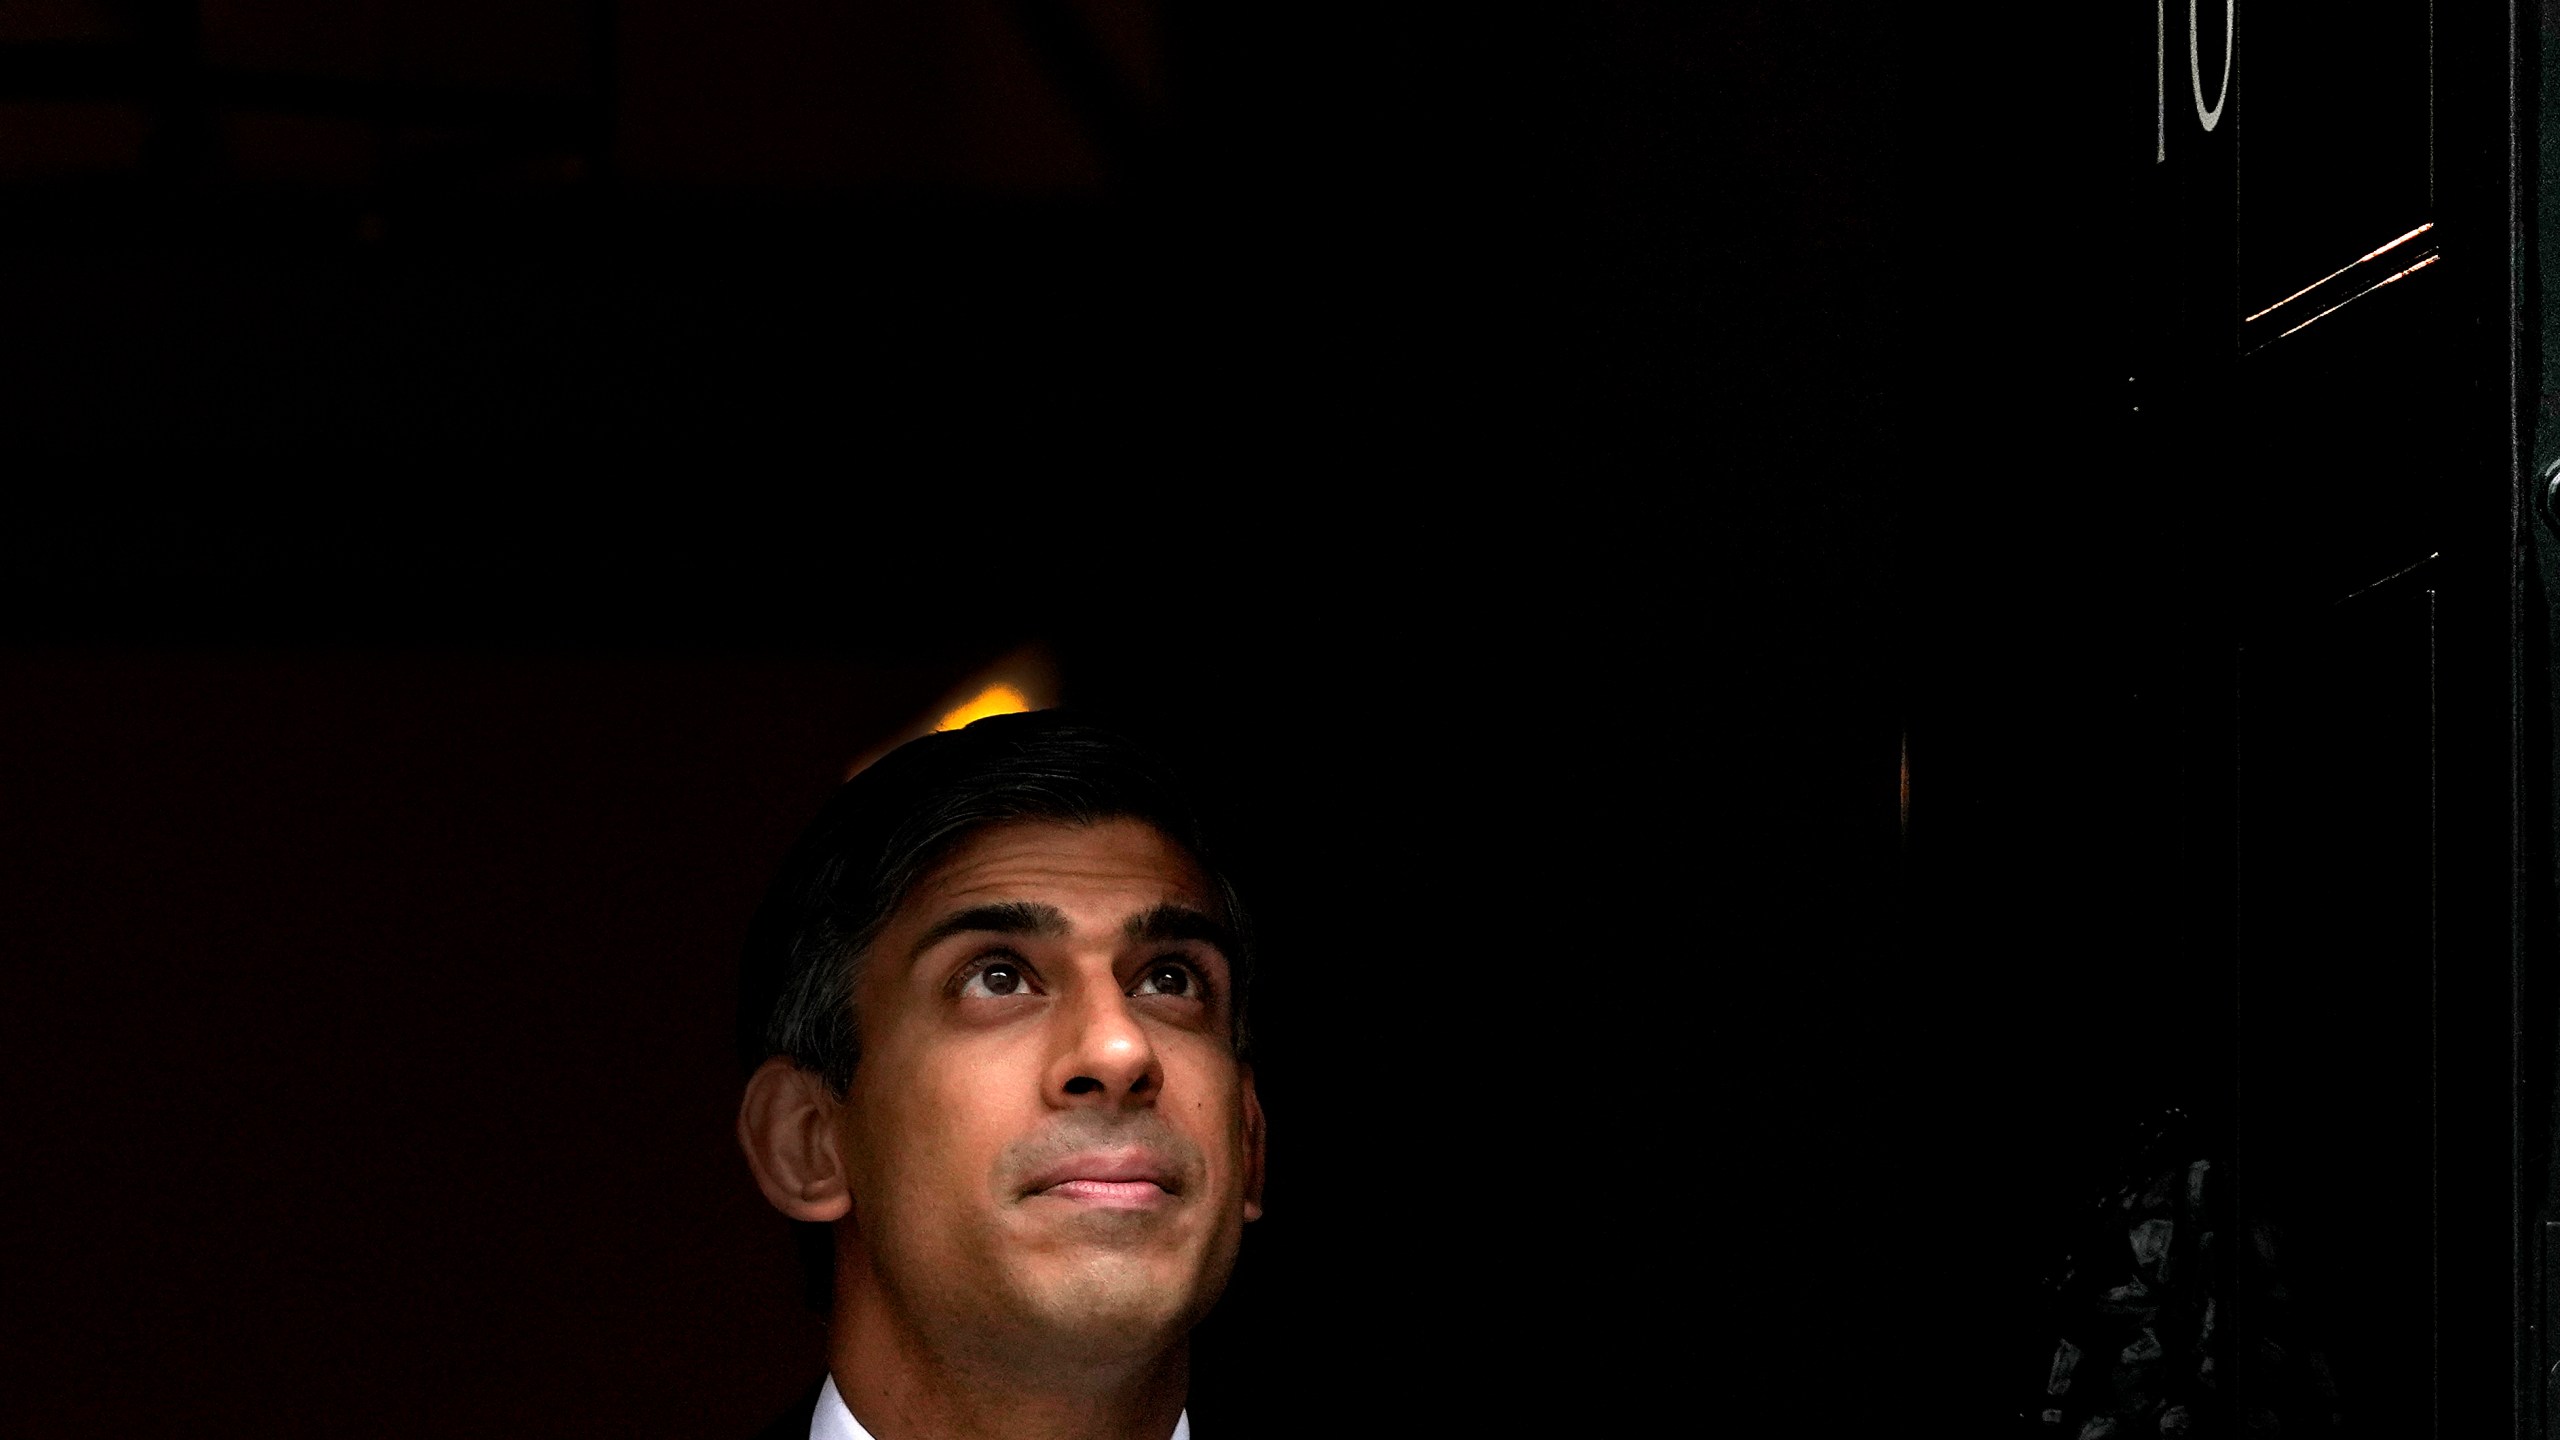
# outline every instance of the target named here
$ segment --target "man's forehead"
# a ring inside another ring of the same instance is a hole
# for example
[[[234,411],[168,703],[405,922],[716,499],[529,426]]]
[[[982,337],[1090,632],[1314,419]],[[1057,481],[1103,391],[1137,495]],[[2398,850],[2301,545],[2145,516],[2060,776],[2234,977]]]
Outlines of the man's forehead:
[[[1207,876],[1186,849],[1144,821],[1115,818],[1090,825],[1044,821],[1017,821],[990,826],[968,837],[920,880],[901,909],[903,920],[930,920],[928,912],[1013,900],[1038,900],[1057,907],[1073,918],[1120,926],[1129,916],[1171,901],[1210,911],[1221,910]]]

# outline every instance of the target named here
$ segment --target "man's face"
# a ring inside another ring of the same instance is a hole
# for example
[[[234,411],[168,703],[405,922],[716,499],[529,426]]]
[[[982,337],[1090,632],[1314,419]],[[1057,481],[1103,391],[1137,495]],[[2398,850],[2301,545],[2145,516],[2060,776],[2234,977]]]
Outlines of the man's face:
[[[1234,1053],[1225,917],[1200,867],[1150,825],[1120,819],[1091,826],[1021,822],[992,827],[966,840],[906,898],[867,953],[856,996],[864,1049],[840,1118],[853,1202],[840,1254],[870,1268],[891,1304],[931,1335],[1017,1357],[1029,1350],[1073,1366],[1159,1352],[1205,1314],[1232,1269],[1244,1221],[1258,1214],[1262,1124],[1250,1077]]]

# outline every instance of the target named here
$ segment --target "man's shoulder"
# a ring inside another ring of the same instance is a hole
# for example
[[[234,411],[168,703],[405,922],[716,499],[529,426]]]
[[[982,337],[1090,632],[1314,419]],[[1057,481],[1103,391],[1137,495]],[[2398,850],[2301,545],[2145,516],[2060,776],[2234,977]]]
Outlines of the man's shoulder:
[[[817,1380],[811,1382],[798,1397],[792,1406],[756,1434],[752,1440],[809,1440],[816,1405],[824,1385],[824,1376]]]

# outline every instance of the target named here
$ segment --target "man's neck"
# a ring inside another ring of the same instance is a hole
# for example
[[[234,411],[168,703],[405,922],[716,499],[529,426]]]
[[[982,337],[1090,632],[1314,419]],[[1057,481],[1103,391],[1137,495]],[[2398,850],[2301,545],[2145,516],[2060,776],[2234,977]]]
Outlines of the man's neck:
[[[1188,1378],[1188,1343],[1126,1365],[1032,1368],[1007,1365],[964,1342],[959,1347],[931,1344],[876,1288],[858,1285],[838,1294],[829,1332],[829,1368],[846,1406],[875,1440],[1167,1440],[1183,1410]]]

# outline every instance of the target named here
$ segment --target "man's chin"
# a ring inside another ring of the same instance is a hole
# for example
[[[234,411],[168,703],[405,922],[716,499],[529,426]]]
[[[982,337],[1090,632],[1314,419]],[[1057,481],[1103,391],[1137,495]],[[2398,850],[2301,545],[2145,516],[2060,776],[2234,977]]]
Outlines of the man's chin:
[[[1043,1207],[1018,1218],[1032,1223],[1013,1230],[1007,1283],[1014,1320],[1026,1332],[1021,1335],[1061,1364],[1110,1366],[1143,1362],[1162,1353],[1202,1319],[1224,1286],[1235,1257],[1235,1246],[1196,1232],[1205,1215],[1192,1212],[1049,1211]]]
[[[1023,1318],[1070,1354],[1101,1361],[1123,1350],[1135,1356],[1153,1355],[1197,1321],[1198,1274],[1192,1267],[1167,1265],[1107,1252],[1074,1259],[1056,1255],[1042,1273],[1018,1277],[1017,1303]]]

